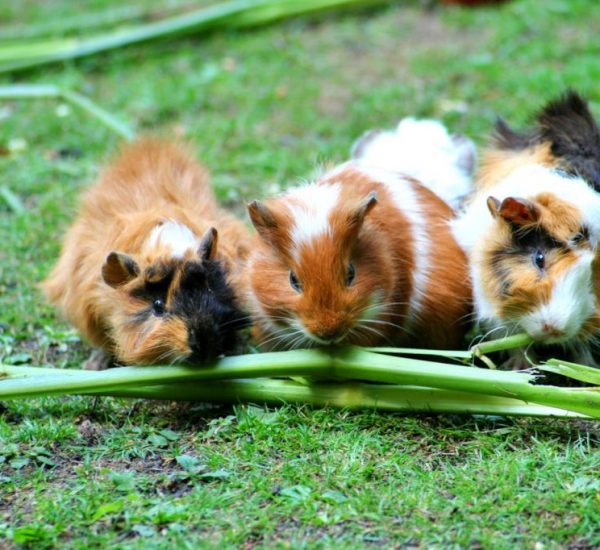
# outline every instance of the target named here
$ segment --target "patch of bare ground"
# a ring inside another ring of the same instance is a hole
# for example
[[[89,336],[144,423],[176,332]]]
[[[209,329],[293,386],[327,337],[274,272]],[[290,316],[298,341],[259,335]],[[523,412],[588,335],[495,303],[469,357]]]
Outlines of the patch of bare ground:
[[[491,29],[463,28],[444,22],[440,11],[433,10],[427,11],[407,6],[386,16],[385,26],[377,16],[364,24],[360,35],[355,34],[355,29],[348,29],[348,32],[331,33],[327,26],[318,27],[313,30],[315,40],[306,43],[306,57],[317,61],[315,78],[320,82],[320,95],[317,106],[321,113],[341,117],[346,111],[354,93],[369,90],[372,86],[401,85],[409,81],[414,86],[424,85],[411,74],[410,62],[421,54],[435,56],[437,51],[462,53],[476,50],[489,39]]]

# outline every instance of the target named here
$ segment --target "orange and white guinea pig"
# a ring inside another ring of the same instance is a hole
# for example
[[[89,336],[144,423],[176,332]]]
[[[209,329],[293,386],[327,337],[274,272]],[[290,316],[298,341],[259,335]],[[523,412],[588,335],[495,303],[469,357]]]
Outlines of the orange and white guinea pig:
[[[125,147],[118,158],[104,169],[97,182],[84,194],[76,221],[67,232],[59,260],[43,285],[48,298],[82,334],[103,353],[90,368],[102,368],[111,359],[121,363],[138,364],[168,363],[185,361],[194,362],[236,350],[240,329],[248,322],[239,305],[239,278],[243,263],[249,251],[249,234],[243,224],[218,208],[209,184],[208,175],[186,150],[172,143],[146,137]]]
[[[469,257],[476,316],[483,327],[494,335],[524,331],[541,344],[559,344],[577,360],[592,363],[591,344],[600,334],[600,276],[598,260],[598,249],[600,238],[600,195],[583,178],[570,174],[583,168],[581,150],[578,156],[556,146],[559,141],[573,143],[582,138],[576,132],[586,132],[586,128],[575,123],[578,117],[572,108],[572,96],[568,95],[545,108],[540,115],[545,129],[520,138],[503,122],[499,124],[495,146],[485,152],[473,195],[462,213],[453,223],[453,232]]]
[[[248,263],[247,285],[258,344],[274,350],[335,344],[382,345],[406,345],[439,348],[455,347],[461,345],[469,309],[471,293],[465,256],[451,234],[448,222],[454,215],[451,207],[420,182],[392,167],[401,165],[401,156],[415,152],[394,149],[387,139],[366,141],[354,148],[358,157],[339,166],[315,181],[263,202],[253,201],[248,208],[251,220],[258,233],[258,238]],[[394,166],[388,161],[384,167],[378,142],[398,160]],[[420,152],[422,159],[435,160],[435,150]]]

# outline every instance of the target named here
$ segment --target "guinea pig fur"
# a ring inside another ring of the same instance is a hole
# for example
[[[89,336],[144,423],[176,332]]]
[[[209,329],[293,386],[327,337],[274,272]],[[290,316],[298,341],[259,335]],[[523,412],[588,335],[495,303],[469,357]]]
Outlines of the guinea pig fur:
[[[541,161],[548,153],[539,148],[535,150],[517,151],[513,157],[493,149],[483,160],[483,172],[476,186],[476,191],[462,214],[452,223],[454,235],[468,254],[477,320],[491,334],[499,335],[524,331],[541,344],[561,344],[577,360],[593,362],[589,345],[600,333],[598,301],[600,289],[600,275],[598,271],[598,245],[600,237],[600,196],[582,179],[546,165]]]
[[[456,209],[470,192],[472,187],[472,176],[476,163],[476,148],[472,140],[460,134],[450,134],[443,124],[438,121],[428,119],[418,120],[412,117],[408,117],[401,120],[394,130],[371,130],[356,141],[352,149],[352,157],[359,160],[361,165],[403,174],[412,177],[430,189],[449,204]]]
[[[448,221],[453,215],[452,208],[425,187],[407,176],[362,167],[358,161],[350,161],[327,173],[317,181],[291,190],[281,196],[249,204],[249,214],[259,236],[248,263],[247,283],[257,342],[272,350],[335,344],[379,345],[384,344],[445,348],[460,346],[464,331],[464,320],[470,309],[470,290],[465,256],[450,232]]]
[[[581,177],[600,192],[600,129],[593,116],[585,99],[575,91],[570,90],[547,104],[537,113],[533,127],[522,132],[514,131],[504,120],[499,119],[496,125],[495,146],[495,156],[514,158],[516,153],[534,155],[539,163],[547,166],[560,168],[569,174]]]
[[[240,329],[248,322],[239,307],[241,268],[249,250],[249,236],[243,224],[218,208],[205,171],[181,146],[157,139],[145,138],[124,147],[119,157],[104,169],[97,182],[83,196],[78,216],[66,235],[59,261],[43,284],[47,297],[90,342],[120,363],[133,364],[151,364],[201,360],[234,351],[238,344]]]

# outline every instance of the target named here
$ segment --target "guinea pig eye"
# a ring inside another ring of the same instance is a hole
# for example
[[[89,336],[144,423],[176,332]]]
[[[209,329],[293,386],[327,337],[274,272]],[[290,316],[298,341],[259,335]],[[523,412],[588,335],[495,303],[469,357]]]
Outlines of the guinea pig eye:
[[[545,256],[543,252],[538,249],[534,252],[533,256],[533,260],[535,264],[539,269],[543,269],[545,264]]]
[[[159,299],[155,299],[152,305],[152,310],[154,314],[158,316],[162,316],[165,313],[166,307],[163,300]]]
[[[356,277],[356,271],[354,265],[350,263],[347,270],[346,275],[346,285],[350,287],[353,283]]]
[[[290,271],[289,276],[289,281],[291,286],[296,292],[301,293],[302,291],[302,286],[296,275],[293,271]]]

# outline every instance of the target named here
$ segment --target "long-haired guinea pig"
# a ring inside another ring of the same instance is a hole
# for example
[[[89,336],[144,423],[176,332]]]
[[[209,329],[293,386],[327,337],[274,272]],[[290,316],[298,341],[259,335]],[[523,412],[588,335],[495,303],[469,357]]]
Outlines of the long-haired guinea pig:
[[[584,179],[567,173],[564,168],[565,158],[558,164],[551,155],[550,145],[533,142],[529,145],[517,144],[513,150],[508,149],[505,134],[497,138],[498,146],[489,150],[483,157],[481,171],[475,185],[475,191],[464,211],[453,223],[453,232],[469,257],[477,319],[491,335],[524,331],[541,344],[559,344],[577,360],[592,362],[591,345],[600,333],[600,312],[597,307],[600,294],[600,276],[597,255],[600,236],[600,196]],[[559,116],[560,126],[569,125]],[[588,132],[584,124],[581,132]]]
[[[411,177],[385,167],[380,170],[360,158],[341,165],[314,182],[291,190],[281,196],[249,204],[249,213],[259,237],[248,262],[248,285],[257,343],[272,349],[281,349],[336,344],[381,345],[406,345],[439,348],[455,347],[461,345],[464,332],[464,318],[468,316],[471,295],[465,256],[451,234],[448,221],[453,215],[452,209],[429,189]],[[397,158],[403,151],[393,151]]]
[[[172,143],[145,137],[124,148],[119,157],[102,172],[98,181],[84,194],[76,221],[67,232],[59,261],[43,285],[48,298],[92,344],[121,364],[154,364],[186,361],[193,362],[234,351],[238,344],[240,329],[247,323],[239,305],[239,281],[241,266],[249,251],[249,236],[243,224],[218,208],[205,171],[186,150]]]

